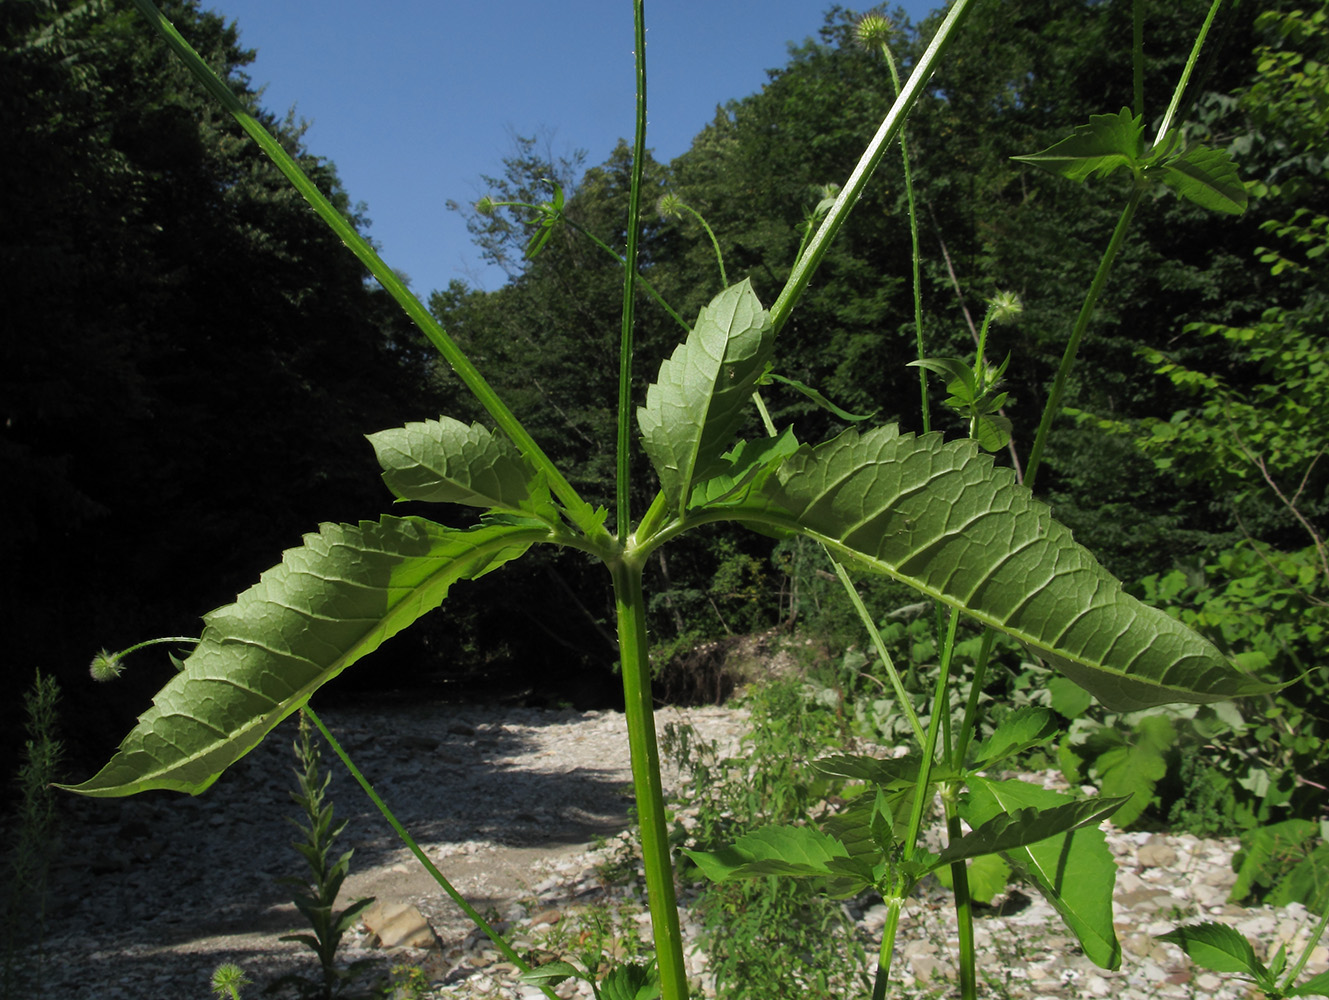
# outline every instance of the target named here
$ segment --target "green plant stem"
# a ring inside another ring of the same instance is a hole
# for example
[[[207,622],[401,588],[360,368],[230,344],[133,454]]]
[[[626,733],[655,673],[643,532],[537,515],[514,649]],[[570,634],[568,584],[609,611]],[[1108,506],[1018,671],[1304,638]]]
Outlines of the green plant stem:
[[[631,764],[651,920],[663,1000],[686,1000],[688,992],[668,835],[650,683],[651,679],[640,559],[621,558],[610,564],[614,590]]]
[[[806,250],[799,258],[770,312],[773,329],[777,332],[781,330],[850,211],[857,203],[867,183],[890,143],[901,129],[905,117],[916,101],[975,0],[955,0],[942,24],[919,60],[900,94],[895,101]]]
[[[986,670],[996,632],[988,627],[983,634],[965,713],[951,763],[958,767],[963,765],[969,743],[977,721],[978,703],[985,680]]]
[[[1079,344],[1085,332],[1145,189],[1138,186],[1132,190],[1107,247],[1102,257],[1067,344],[1041,419],[1033,446],[1026,464],[1023,483],[1029,490],[1033,488],[1050,428],[1059,410],[1066,383],[1075,360]]]
[[[1313,952],[1329,926],[1329,906],[1326,906],[1320,921],[1302,949],[1297,961],[1289,971],[1279,988],[1284,996],[1293,987],[1297,978],[1304,968]]]
[[[556,498],[569,510],[583,510],[588,506],[571,485],[428,310],[306,175],[297,162],[246,108],[217,73],[199,55],[150,0],[133,0],[134,4],[207,91],[234,117],[241,128],[251,137],[317,213],[388,292],[438,350],[465,385],[529,461],[544,473]]]
[[[1222,0],[1212,0],[1208,13],[1194,42],[1186,64],[1175,88],[1157,135],[1153,145],[1161,144],[1180,105],[1181,99],[1197,61],[1202,48]]]
[[[622,266],[626,266],[626,260],[586,227],[565,215],[559,214],[563,223],[588,239]],[[636,280],[642,289],[647,292],[685,332],[691,332],[691,327],[672,307],[645,277],[638,272]],[[541,206],[523,202],[493,202],[493,207],[523,208],[538,212],[542,211]]]
[[[451,884],[432,862],[382,799],[312,708],[305,704],[304,712],[353,777],[411,852],[449,896],[475,925],[480,930],[487,935],[501,953],[522,972],[529,972],[531,968],[507,942]],[[560,1000],[549,987],[540,986],[541,991],[552,1000]]]
[[[903,170],[911,238],[912,279],[917,360],[925,359],[922,318],[921,285],[921,259],[916,204],[905,132],[901,129],[899,141]],[[919,372],[922,428],[925,433],[930,431],[930,407],[926,370],[920,367]],[[881,50],[888,66],[896,96],[900,95],[901,83],[896,63],[888,44],[881,44]]]
[[[975,946],[972,905],[967,878],[967,861],[961,860],[952,863],[951,869],[955,910],[957,917],[959,963],[959,984],[962,1000],[976,1000],[976,979]],[[945,809],[948,841],[952,843],[964,836],[955,800],[956,789],[948,789],[942,793]]]
[[[716,256],[721,279],[721,286],[722,290],[729,287],[721,249],[717,238],[712,229],[701,214],[693,208],[680,201],[678,207],[690,213],[701,225],[710,239]]]
[[[897,700],[907,719],[921,749],[925,742],[925,735],[890,655],[870,614],[844,566],[832,557],[822,546],[872,643],[886,669]]]
[[[646,134],[646,85],[644,0],[634,0],[635,130],[630,184],[622,307],[616,454],[616,532],[620,544],[626,541],[631,530],[630,511],[630,487],[632,427],[631,398],[635,294]]]
[[[887,916],[883,929],[881,942],[879,946],[878,967],[874,981],[872,1000],[885,1000],[889,982],[889,977],[893,956],[894,945],[898,930],[900,909],[903,901],[900,895],[894,894],[883,901],[887,907]]]
[[[1133,65],[1133,114],[1141,117],[1144,113],[1144,70],[1143,33],[1144,5],[1143,0],[1133,0],[1133,34],[1132,43]]]

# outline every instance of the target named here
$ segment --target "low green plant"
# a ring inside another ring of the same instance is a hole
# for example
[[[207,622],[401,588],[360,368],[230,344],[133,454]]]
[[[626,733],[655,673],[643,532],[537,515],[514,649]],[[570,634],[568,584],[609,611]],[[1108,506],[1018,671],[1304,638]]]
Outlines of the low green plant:
[[[287,817],[303,835],[303,839],[292,844],[304,859],[308,870],[307,878],[285,877],[280,882],[295,889],[294,903],[311,928],[312,934],[285,935],[279,940],[303,943],[315,953],[321,965],[321,980],[315,983],[298,976],[284,977],[280,982],[290,982],[310,994],[329,1000],[355,975],[356,966],[343,970],[337,966],[336,955],[343,935],[375,900],[371,897],[358,899],[340,911],[334,909],[343,883],[348,874],[353,848],[332,861],[333,844],[345,828],[346,822],[334,823],[334,804],[325,797],[332,772],[321,769],[321,755],[306,715],[302,712],[293,748],[298,767],[294,768],[300,790],[289,793],[303,813],[303,822]]]
[[[895,423],[848,430],[816,446],[774,426],[757,389],[785,390],[772,376],[777,338],[975,0],[956,0],[852,172],[802,248],[769,311],[746,279],[726,286],[689,325],[673,314],[685,331],[634,409],[640,442],[661,487],[644,511],[633,512],[634,321],[638,276],[645,149],[645,19],[641,0],[634,3],[637,103],[626,236],[624,267],[612,511],[589,504],[428,311],[149,0],[134,0],[154,27],[411,317],[494,421],[494,429],[442,416],[370,436],[389,490],[401,500],[475,506],[480,523],[462,530],[415,516],[321,527],[231,604],[208,614],[199,643],[102,771],[71,789],[91,796],[119,796],[157,788],[199,793],[322,685],[442,602],[455,583],[483,576],[541,544],[576,550],[604,564],[613,587],[631,760],[660,996],[679,1000],[689,995],[651,694],[643,573],[665,544],[721,521],[766,535],[803,536],[824,549],[837,576],[852,589],[849,570],[893,578],[937,605],[938,663],[927,730],[903,697],[917,751],[899,760],[840,754],[821,761],[823,776],[859,785],[860,795],[823,825],[764,827],[727,848],[689,855],[719,881],[783,875],[804,878],[838,896],[872,888],[889,906],[872,993],[884,997],[900,904],[924,874],[950,866],[961,920],[961,993],[976,995],[966,861],[996,852],[1011,860],[1049,897],[1095,962],[1114,968],[1121,957],[1111,917],[1112,858],[1096,824],[1123,800],[1076,800],[983,773],[1051,737],[1052,713],[1033,707],[1012,713],[985,736],[978,708],[992,640],[981,639],[961,725],[948,712],[960,615],[1011,637],[1118,713],[1178,702],[1209,702],[1271,691],[1274,686],[1235,668],[1202,636],[1129,595],[1031,492],[1080,341],[1141,199],[1162,185],[1205,207],[1239,212],[1246,196],[1225,153],[1181,141],[1170,127],[1200,45],[1198,41],[1157,134],[1147,138],[1142,107],[1097,117],[1028,162],[1077,179],[1125,170],[1131,193],[1071,335],[1021,482],[970,440],[904,433]],[[591,984],[610,1000],[655,995],[654,971],[629,962]],[[935,790],[943,797],[949,844],[938,856],[919,848],[922,820]],[[981,355],[972,362],[978,431],[998,429],[987,364]],[[530,253],[539,252],[564,215],[559,197],[538,207]],[[545,990],[559,977],[591,975],[560,964],[528,974]],[[884,645],[876,646],[894,690],[903,689]],[[746,436],[755,416],[767,436]]]
[[[24,698],[26,739],[17,773],[18,798],[12,838],[5,856],[3,996],[43,996],[44,949],[51,869],[60,852],[59,821],[53,784],[58,779],[64,748],[57,734],[57,710],[60,697],[59,682],[38,670]]]

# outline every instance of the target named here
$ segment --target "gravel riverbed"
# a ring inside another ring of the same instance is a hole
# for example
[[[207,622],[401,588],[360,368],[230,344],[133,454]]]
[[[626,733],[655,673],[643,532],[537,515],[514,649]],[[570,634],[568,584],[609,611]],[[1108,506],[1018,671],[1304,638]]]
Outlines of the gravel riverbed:
[[[322,712],[325,721],[445,876],[519,946],[554,953],[584,935],[586,913],[610,914],[649,941],[649,923],[635,885],[605,884],[609,868],[634,868],[627,828],[630,785],[624,717],[620,713],[373,702]],[[67,801],[66,849],[45,941],[43,995],[64,1000],[205,1000],[211,969],[223,961],[237,963],[255,983],[249,997],[284,974],[314,975],[318,963],[304,946],[278,938],[306,930],[279,877],[305,874],[291,843],[293,719],[199,798],[158,792],[128,799]],[[1263,955],[1305,941],[1314,923],[1303,908],[1239,907],[1226,903],[1237,841],[1120,832],[1109,826],[1109,842],[1119,862],[1114,911],[1124,954],[1121,971],[1105,972],[1088,963],[1047,902],[1035,893],[976,921],[982,995],[1017,1000],[1087,997],[1236,999],[1251,995],[1241,982],[1193,968],[1179,949],[1153,940],[1181,922],[1222,921],[1240,930]],[[428,997],[539,997],[471,926],[387,827],[366,797],[325,748],[337,816],[348,821],[337,851],[356,849],[340,903],[369,895],[419,918],[418,946],[379,947],[379,936],[362,924],[347,935],[340,952],[343,962],[365,961],[382,974],[394,966],[419,966],[430,983]],[[912,899],[903,913],[894,964],[900,997],[945,997],[953,994],[954,917],[940,888]],[[736,751],[747,721],[741,709],[662,710],[658,722],[690,722],[703,737]],[[709,977],[684,898],[683,924],[694,975],[706,987]],[[884,907],[850,911],[869,940],[879,937]],[[1322,942],[1307,972],[1329,968],[1329,951]],[[584,983],[559,986],[560,996],[591,996]],[[1056,787],[1059,775],[1020,776]]]

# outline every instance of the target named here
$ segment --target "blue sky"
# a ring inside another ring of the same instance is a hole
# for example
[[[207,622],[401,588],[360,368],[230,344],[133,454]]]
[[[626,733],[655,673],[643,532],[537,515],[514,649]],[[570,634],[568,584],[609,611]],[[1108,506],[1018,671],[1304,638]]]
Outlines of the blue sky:
[[[421,296],[456,279],[491,290],[503,282],[502,272],[484,267],[458,213],[446,210],[445,201],[470,202],[482,195],[481,174],[500,174],[502,158],[513,151],[511,135],[549,135],[554,154],[586,150],[588,166],[604,161],[620,137],[630,137],[633,125],[632,7],[628,0],[598,0],[457,2],[453,0],[203,0],[202,5],[239,24],[242,44],[259,54],[248,70],[255,87],[266,87],[263,104],[280,115],[290,108],[312,123],[304,139],[310,151],[333,160],[353,201],[367,202],[372,235],[389,265],[407,274]],[[755,92],[767,81],[766,71],[786,64],[788,44],[816,36],[828,4],[818,0],[657,0],[647,3],[648,144],[663,161],[678,156],[713,117],[717,104]],[[930,0],[909,0],[904,9],[917,22],[936,5]]]

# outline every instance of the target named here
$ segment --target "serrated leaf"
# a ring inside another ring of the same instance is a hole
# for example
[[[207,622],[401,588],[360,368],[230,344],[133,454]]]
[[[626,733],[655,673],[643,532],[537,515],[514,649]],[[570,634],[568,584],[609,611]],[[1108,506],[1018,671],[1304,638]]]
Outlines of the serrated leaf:
[[[862,434],[852,429],[815,449],[805,445],[781,465],[759,496],[734,512],[734,517],[805,534],[824,543],[838,559],[895,578],[1010,635],[1114,709],[1128,711],[1181,701],[1206,702],[1278,689],[1235,670],[1211,643],[1173,618],[1126,595],[1119,584],[1005,468],[998,468],[970,440],[945,441],[936,433],[916,437],[890,425]]]
[[[637,410],[645,450],[651,459],[673,511],[682,513],[695,484],[723,471],[723,453],[730,448],[745,417],[748,401],[772,351],[773,337],[768,315],[762,308],[748,280],[722,291],[701,313],[691,333],[661,365],[656,381],[648,387],[645,405]]]
[[[1131,825],[1153,802],[1155,785],[1167,774],[1166,752],[1176,743],[1176,732],[1171,719],[1161,714],[1141,719],[1135,731],[1129,734],[1124,745],[1104,752],[1094,762],[1093,768],[1100,779],[1100,790],[1103,795],[1130,796],[1130,800],[1113,819],[1121,828]]]
[[[1189,148],[1180,156],[1166,161],[1160,166],[1163,181],[1179,195],[1207,209],[1237,215],[1242,214],[1247,207],[1248,195],[1234,164],[1225,151],[1196,145]]]
[[[721,882],[731,879],[773,875],[800,877],[830,875],[827,862],[834,858],[848,858],[848,852],[839,841],[811,827],[769,826],[742,837],[730,846],[714,852],[683,850],[712,881]]]
[[[1082,181],[1095,173],[1104,176],[1121,167],[1132,167],[1139,162],[1144,152],[1142,119],[1131,115],[1130,110],[1124,107],[1117,113],[1091,116],[1087,125],[1077,126],[1071,135],[1038,153],[1011,158],[1077,181]]]
[[[816,770],[826,775],[864,781],[885,788],[916,784],[921,759],[916,753],[898,758],[879,758],[863,755],[835,755],[814,761],[813,765]]]
[[[1215,972],[1246,973],[1258,980],[1265,972],[1264,966],[1256,957],[1250,942],[1234,928],[1218,923],[1206,923],[1180,927],[1169,933],[1157,936],[1158,940],[1174,944],[1181,948],[1195,964]]]
[[[1004,857],[1021,873],[1030,879],[1061,916],[1064,923],[1075,934],[1087,956],[1103,969],[1117,969],[1122,956],[1113,923],[1112,897],[1117,867],[1102,830],[1089,826],[1004,853]],[[1068,797],[1018,780],[996,782],[974,776],[960,813],[971,826],[979,826],[998,815],[1029,807],[1052,808],[1076,801]]]
[[[1026,706],[1010,713],[990,736],[972,748],[970,767],[975,770],[981,770],[1009,757],[1050,741],[1059,729],[1051,712],[1041,707]]]
[[[1072,830],[1098,823],[1121,807],[1126,797],[1076,800],[1042,808],[1032,806],[993,816],[968,833],[952,842],[937,858],[934,867],[989,854],[1010,851],[1039,843]]]
[[[432,502],[451,502],[489,508],[530,509],[537,500],[547,500],[548,493],[536,471],[505,436],[477,424],[468,425],[447,416],[414,423],[368,435],[383,472],[382,476],[390,491],[399,499]]]
[[[92,779],[66,789],[96,797],[122,796],[153,788],[201,793],[319,687],[425,613],[439,605],[455,581],[479,577],[518,556],[548,533],[521,527],[486,525],[467,531],[446,528],[423,519],[384,517],[378,522],[362,522],[357,526],[328,524],[310,534],[233,603],[207,614],[201,639],[181,670],[164,686],[108,764]]]
[[[1296,987],[1287,991],[1286,996],[1291,997],[1316,996],[1329,997],[1329,971],[1318,974]]]
[[[797,450],[798,444],[791,426],[775,437],[762,438],[754,442],[741,441],[722,457],[727,465],[721,472],[695,485],[689,503],[690,508],[723,502],[750,486],[759,488],[765,480],[786,458]]]

